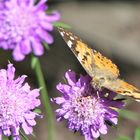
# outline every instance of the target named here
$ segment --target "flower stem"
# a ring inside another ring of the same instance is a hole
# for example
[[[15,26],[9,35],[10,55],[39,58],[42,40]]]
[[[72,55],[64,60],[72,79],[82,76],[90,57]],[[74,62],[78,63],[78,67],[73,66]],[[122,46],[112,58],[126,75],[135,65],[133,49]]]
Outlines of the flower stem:
[[[99,137],[98,140],[101,140],[101,137]]]
[[[35,71],[36,76],[37,76],[38,83],[41,88],[41,99],[44,105],[46,111],[47,121],[48,121],[47,126],[48,129],[47,130],[48,137],[47,140],[53,140],[53,116],[52,109],[51,107],[49,98],[48,93],[45,82],[41,68],[40,62],[38,58],[34,56],[32,56],[32,67]]]

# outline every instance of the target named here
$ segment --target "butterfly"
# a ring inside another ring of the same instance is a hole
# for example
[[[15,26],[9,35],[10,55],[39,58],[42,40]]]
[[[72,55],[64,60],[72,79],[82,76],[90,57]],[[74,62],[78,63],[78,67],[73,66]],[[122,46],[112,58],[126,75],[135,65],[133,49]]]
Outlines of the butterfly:
[[[94,89],[100,90],[103,88],[109,89],[110,90],[116,93],[129,96],[133,98],[137,101],[140,101],[140,90],[138,89],[134,86],[124,81],[119,78],[120,74],[118,67],[109,59],[101,54],[101,53],[97,51],[92,49],[78,37],[71,32],[66,29],[62,28],[63,27],[58,27],[58,30],[63,38],[67,44],[79,61],[87,73],[92,79],[91,85],[92,85]]]

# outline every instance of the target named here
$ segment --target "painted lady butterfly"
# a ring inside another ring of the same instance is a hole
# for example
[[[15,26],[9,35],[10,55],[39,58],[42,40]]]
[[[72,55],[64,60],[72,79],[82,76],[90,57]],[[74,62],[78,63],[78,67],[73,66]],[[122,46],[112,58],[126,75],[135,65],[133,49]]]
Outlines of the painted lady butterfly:
[[[101,90],[102,88],[106,88],[119,94],[126,95],[131,97],[138,101],[140,101],[140,90],[124,81],[118,78],[119,76],[119,70],[115,64],[109,59],[105,57],[100,53],[95,50],[93,50],[90,48],[89,48],[87,44],[83,42],[80,38],[74,35],[74,34],[67,30],[61,27],[58,28],[58,29],[61,35],[69,47],[75,55],[83,67],[89,75],[90,76],[92,77],[92,83],[91,83],[94,88]]]

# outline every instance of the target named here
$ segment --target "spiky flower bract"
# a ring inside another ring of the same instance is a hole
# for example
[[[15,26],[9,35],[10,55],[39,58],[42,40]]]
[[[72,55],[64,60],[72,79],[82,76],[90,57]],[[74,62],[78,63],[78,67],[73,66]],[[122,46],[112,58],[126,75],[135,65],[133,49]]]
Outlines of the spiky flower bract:
[[[85,138],[85,140],[92,140],[96,138],[100,137],[101,134],[107,134],[107,125],[106,121],[108,124],[117,125],[118,115],[117,109],[119,109],[123,108],[124,104],[121,100],[116,100],[113,98],[117,95],[115,93],[106,90],[100,91],[95,90],[91,85],[91,78],[87,75],[88,76],[83,76],[81,75],[79,79],[76,78],[76,74],[72,71],[68,71],[65,75],[67,82],[67,84],[63,84],[61,83],[57,85],[57,89],[61,92],[61,97],[57,97],[52,99],[52,101],[61,106],[60,107],[60,108],[56,110],[57,118],[58,121],[65,119],[68,123],[67,125],[69,129],[74,131],[75,132],[79,131]]]
[[[16,61],[20,61],[24,59],[26,55],[27,55],[32,52],[37,56],[43,55],[44,51],[43,44],[41,43],[45,42],[49,44],[53,43],[53,38],[49,32],[53,30],[53,22],[57,21],[60,17],[59,13],[55,11],[49,14],[45,13],[48,8],[49,7],[45,4],[46,0],[40,0],[36,5],[34,0],[6,0],[2,2],[2,6],[0,6],[1,11],[0,14],[0,47],[4,49],[5,50],[13,50],[13,56]]]
[[[21,127],[24,130],[25,134],[32,134],[33,130],[33,128],[32,127],[36,125],[36,123],[35,119],[38,115],[39,118],[41,116],[37,113],[33,112],[40,104],[40,100],[38,99],[39,93],[39,89],[35,89],[31,90],[29,85],[28,83],[24,83],[26,76],[24,75],[21,76],[16,79],[15,78],[15,69],[12,64],[8,64],[8,66],[7,70],[5,69],[1,69],[0,72],[0,139],[2,139],[2,135],[8,136],[12,136],[13,140],[20,140],[20,136],[19,132]]]

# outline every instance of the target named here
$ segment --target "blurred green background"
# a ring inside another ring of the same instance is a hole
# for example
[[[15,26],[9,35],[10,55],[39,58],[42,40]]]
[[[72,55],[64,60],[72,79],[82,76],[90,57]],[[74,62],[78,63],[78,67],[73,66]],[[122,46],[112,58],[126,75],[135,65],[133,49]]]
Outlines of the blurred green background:
[[[48,3],[51,9],[55,9],[61,12],[61,21],[71,26],[72,28],[71,30],[89,44],[92,48],[97,50],[106,56],[110,58],[113,62],[117,64],[120,69],[121,73],[121,78],[134,85],[140,89],[140,5],[139,0],[122,0],[95,0],[50,0]],[[56,29],[55,29],[53,33],[54,39],[55,40],[54,44],[50,46],[50,51],[45,52],[44,56],[40,57],[41,63],[49,93],[50,97],[54,97],[60,95],[56,89],[56,84],[63,80],[64,73],[70,68],[78,73],[86,74],[84,70],[78,61],[69,49],[65,43]],[[109,128],[108,134],[102,137],[103,140],[118,140],[118,136],[124,135],[129,136],[133,140],[134,140],[134,132],[137,127],[140,127],[140,103],[136,102],[132,99],[128,99],[128,103],[126,109],[133,112],[121,112],[121,117],[118,123],[119,124],[117,128]],[[2,68],[7,65],[8,60],[13,63],[17,69],[17,74],[19,75],[24,74],[29,75],[27,79],[33,87],[37,87],[37,81],[34,73],[30,66],[30,55],[22,62],[15,63],[11,57],[11,52],[7,53],[0,49],[1,56],[0,67]],[[74,134],[74,133],[69,131],[66,127],[66,122],[56,122],[54,113],[54,122],[55,126],[54,137],[55,140],[85,140],[79,133]],[[46,139],[47,132],[46,127],[46,123],[47,117],[42,119],[38,120],[38,123],[34,130],[36,134],[36,138],[32,137],[29,139],[36,139],[42,140]],[[53,103],[52,105],[54,110],[57,108]],[[42,107],[42,113],[45,108]],[[119,140],[125,140],[124,138]]]

